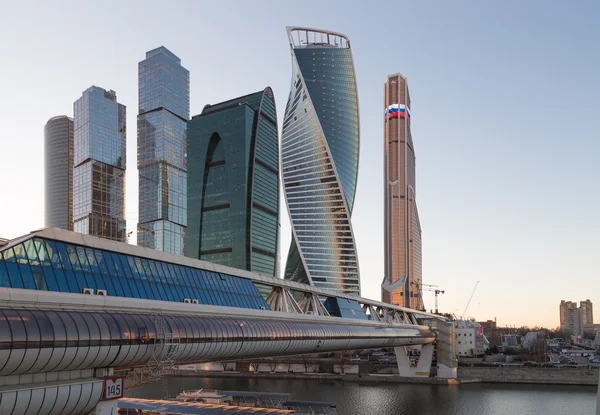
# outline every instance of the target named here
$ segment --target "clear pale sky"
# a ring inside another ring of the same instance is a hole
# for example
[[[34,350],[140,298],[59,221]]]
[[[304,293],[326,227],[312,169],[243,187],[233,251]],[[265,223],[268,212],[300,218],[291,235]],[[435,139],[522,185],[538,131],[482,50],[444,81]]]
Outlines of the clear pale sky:
[[[423,232],[423,283],[438,285],[447,292],[440,297],[440,310],[462,314],[477,280],[481,281],[466,315],[481,319],[498,318],[498,324],[557,326],[559,301],[591,299],[596,305],[595,319],[600,323],[600,131],[600,3],[596,1],[458,2],[249,1],[245,2],[198,1],[3,2],[0,18],[0,237],[16,237],[43,226],[43,127],[50,116],[72,114],[73,102],[92,84],[117,91],[118,101],[128,106],[127,209],[128,228],[135,231],[137,220],[136,118],[137,108],[137,64],[148,50],[163,45],[179,56],[191,75],[191,114],[199,114],[204,106],[272,86],[275,92],[280,126],[290,86],[291,60],[284,26],[297,25],[338,31],[350,36],[359,90],[361,141],[359,177],[353,221],[359,256],[363,296],[379,300],[383,268],[383,84],[388,74],[399,72],[408,77],[412,101],[412,130],[417,156],[417,199]],[[282,205],[282,267],[289,247],[290,231],[286,207]],[[426,308],[433,308],[433,294],[425,293]]]

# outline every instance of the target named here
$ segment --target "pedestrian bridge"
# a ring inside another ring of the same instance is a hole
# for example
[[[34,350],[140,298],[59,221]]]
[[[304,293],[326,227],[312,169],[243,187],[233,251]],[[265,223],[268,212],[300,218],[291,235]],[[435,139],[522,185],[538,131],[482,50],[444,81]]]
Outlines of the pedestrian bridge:
[[[102,379],[116,369],[143,367],[157,377],[163,368],[176,364],[381,347],[399,347],[407,345],[429,345],[436,340],[428,325],[419,324],[419,319],[442,321],[439,316],[287,281],[130,245],[48,227],[14,240],[0,248],[0,414],[55,413],[86,414],[102,400]]]

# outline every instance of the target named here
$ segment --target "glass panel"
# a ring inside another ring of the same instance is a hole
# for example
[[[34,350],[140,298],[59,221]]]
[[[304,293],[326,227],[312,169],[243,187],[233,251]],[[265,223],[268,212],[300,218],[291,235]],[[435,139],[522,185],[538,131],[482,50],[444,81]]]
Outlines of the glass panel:
[[[49,267],[44,267],[44,272],[47,276],[47,282],[52,277],[48,277],[47,273],[53,273],[56,280],[56,283],[58,287],[58,291],[63,292],[70,292],[70,290],[66,278],[65,272],[61,269],[55,269],[53,270]]]
[[[42,270],[41,266],[32,266],[31,268],[33,276],[33,280],[38,290],[42,290],[46,291],[49,290],[48,284],[46,280],[45,275]],[[58,290],[54,281],[53,288],[49,289],[52,291],[58,291]]]
[[[17,349],[24,349],[26,345],[27,338],[25,328],[23,322],[21,318],[15,310],[11,310],[5,309],[3,311],[6,318],[10,326],[10,331],[12,334],[12,348]]]
[[[7,318],[0,309],[0,350],[10,350],[12,341],[11,332]],[[1,258],[1,252],[0,255]]]
[[[85,287],[80,287],[75,276],[74,272],[71,270],[65,270],[64,273],[65,273],[67,282],[69,287],[69,291],[73,293],[80,293],[82,288],[84,288]]]
[[[66,335],[64,323],[57,313],[53,311],[45,311],[46,314],[50,322],[50,327],[53,333],[54,337],[54,347],[58,348],[62,347],[66,347]]]
[[[108,252],[101,252],[103,255],[104,259],[103,263],[105,264],[108,275],[109,274],[112,276],[119,276],[113,260],[111,254]]]
[[[144,287],[139,283],[139,279],[136,277],[135,279],[133,273],[126,258],[122,255],[114,254],[120,261],[121,266],[124,273],[127,277],[127,281],[134,297],[139,298],[147,298]]]
[[[41,348],[47,348],[54,347],[54,333],[51,321],[46,313],[39,311],[32,311],[32,315],[37,322],[39,327],[41,339]]]
[[[96,256],[94,250],[93,250],[89,248],[85,248],[85,256],[89,265],[91,272],[95,274],[99,274],[101,273],[100,268],[97,262]]]
[[[112,279],[109,275],[105,274],[100,274],[99,276],[95,276],[101,278],[104,286],[107,291],[107,294],[113,296],[117,295],[116,291],[117,291],[113,285],[113,283]]]
[[[44,240],[45,244],[47,251],[48,251],[51,262],[54,269],[62,269],[63,265],[60,258],[57,246],[54,241],[48,240]]]
[[[80,271],[74,271],[74,275],[80,290],[79,292],[85,288],[93,288],[93,286],[87,282],[84,274],[83,271],[79,270]]]
[[[14,252],[16,261],[21,264],[27,264],[28,260],[26,254],[23,244],[18,244],[13,247]]]
[[[131,292],[128,296],[125,292],[121,283],[123,281],[117,277],[112,277],[114,276],[109,277],[107,276],[104,278],[111,278],[113,286],[115,290],[115,295],[123,297],[123,296],[131,298]]]
[[[31,265],[40,265],[40,263],[38,255],[33,242],[31,239],[24,242],[23,245],[26,252],[27,257]]]
[[[96,321],[89,313],[81,313],[81,317],[85,320],[89,329],[90,336],[90,340],[89,345],[92,346],[100,346],[100,330]]]
[[[83,270],[87,272],[92,272],[92,269],[88,261],[85,248],[78,246],[76,248],[77,256],[79,260],[79,262]]]
[[[180,274],[174,270],[177,268],[171,264],[162,263],[165,269],[168,274],[172,278],[174,282],[180,284],[180,290],[183,296],[177,301],[183,301],[183,298],[192,298],[191,286],[185,274]],[[181,271],[183,268],[176,267]]]
[[[38,238],[36,238],[32,240],[37,253],[39,259],[42,266],[51,266],[50,257],[43,240]]]
[[[107,258],[107,264],[112,263],[108,259],[110,258],[115,268],[116,278],[118,278],[123,290],[124,295],[127,297],[139,298],[139,293],[132,291],[129,280],[126,275],[120,260],[117,254],[105,252],[104,254]]]
[[[25,264],[19,264],[19,270],[21,274],[21,276],[23,280],[24,288],[29,289],[35,290],[36,286],[34,282],[32,272],[30,267],[28,264],[24,263]]]
[[[66,253],[66,257],[65,257],[61,255],[61,259],[66,268],[68,263],[70,264],[70,268],[74,270],[78,270],[81,269],[78,258],[77,257],[77,253],[74,247],[70,245],[64,245],[65,253]],[[60,243],[59,245],[59,253],[60,251]]]
[[[92,313],[88,314],[94,319],[99,329],[100,335],[100,346],[109,346],[110,344],[111,337],[110,333],[110,329],[106,321],[101,314],[97,313]]]
[[[85,347],[89,346],[90,336],[90,331],[88,326],[86,322],[83,318],[81,314],[77,312],[69,312],[70,317],[72,318],[77,328],[79,336],[78,347]]]
[[[2,253],[5,261],[9,262],[16,263],[16,259],[14,253],[13,248],[7,248],[9,249],[5,249]]]
[[[77,347],[79,338],[77,329],[73,320],[67,312],[57,312],[57,314],[61,319],[63,323],[65,328],[66,340],[66,347]]]
[[[5,261],[3,259],[2,252],[0,252],[0,287],[9,287],[11,286],[9,280],[7,267],[6,269]]]

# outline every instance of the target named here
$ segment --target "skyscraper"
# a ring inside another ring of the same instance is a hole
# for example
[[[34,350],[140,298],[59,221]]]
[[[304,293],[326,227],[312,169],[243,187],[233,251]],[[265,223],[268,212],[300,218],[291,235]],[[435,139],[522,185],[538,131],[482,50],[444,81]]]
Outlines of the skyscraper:
[[[74,231],[120,241],[126,241],[125,200],[126,138],[126,107],[117,102],[115,93],[92,85],[74,104],[74,172],[73,189]]]
[[[384,88],[384,239],[384,249],[385,255],[384,280],[382,284],[382,301],[415,309],[422,309],[423,305],[421,288],[422,276],[421,249],[421,229],[416,202],[415,152],[411,132],[410,97],[406,78],[400,74],[388,75]]]
[[[73,162],[74,142],[73,119],[64,115],[51,118],[44,127],[45,157],[44,191],[45,195],[45,226],[57,227],[68,230],[73,230]]]
[[[286,199],[293,235],[285,271],[285,278],[349,294],[360,295],[359,265],[351,221],[351,217],[357,181],[359,148],[359,116],[356,80],[350,43],[345,35],[329,31],[288,26],[287,32],[291,48],[293,70],[290,91],[283,124],[281,153],[282,173]]]
[[[273,276],[278,269],[279,170],[277,121],[274,97],[270,87],[265,90],[214,105],[207,105],[201,114],[193,117],[188,123],[187,137],[188,169],[188,225],[186,239],[186,256]]]
[[[138,67],[139,85],[139,109],[137,121],[139,188],[139,218],[137,243],[141,246],[180,255],[185,253],[185,232],[187,221],[187,178],[185,154],[187,121],[189,117],[189,71],[181,66],[180,59],[163,46],[146,53],[146,59],[140,62]]]

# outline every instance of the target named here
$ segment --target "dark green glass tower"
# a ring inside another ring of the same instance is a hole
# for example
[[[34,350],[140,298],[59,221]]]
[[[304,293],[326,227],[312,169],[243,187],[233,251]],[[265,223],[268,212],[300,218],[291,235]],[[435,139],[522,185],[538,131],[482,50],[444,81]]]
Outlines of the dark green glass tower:
[[[188,123],[187,137],[188,197],[188,226],[186,238],[186,256],[273,276],[278,275],[278,271],[279,171],[277,121],[274,98],[272,89],[268,87],[262,91],[214,105],[207,105],[201,114],[193,117]]]

